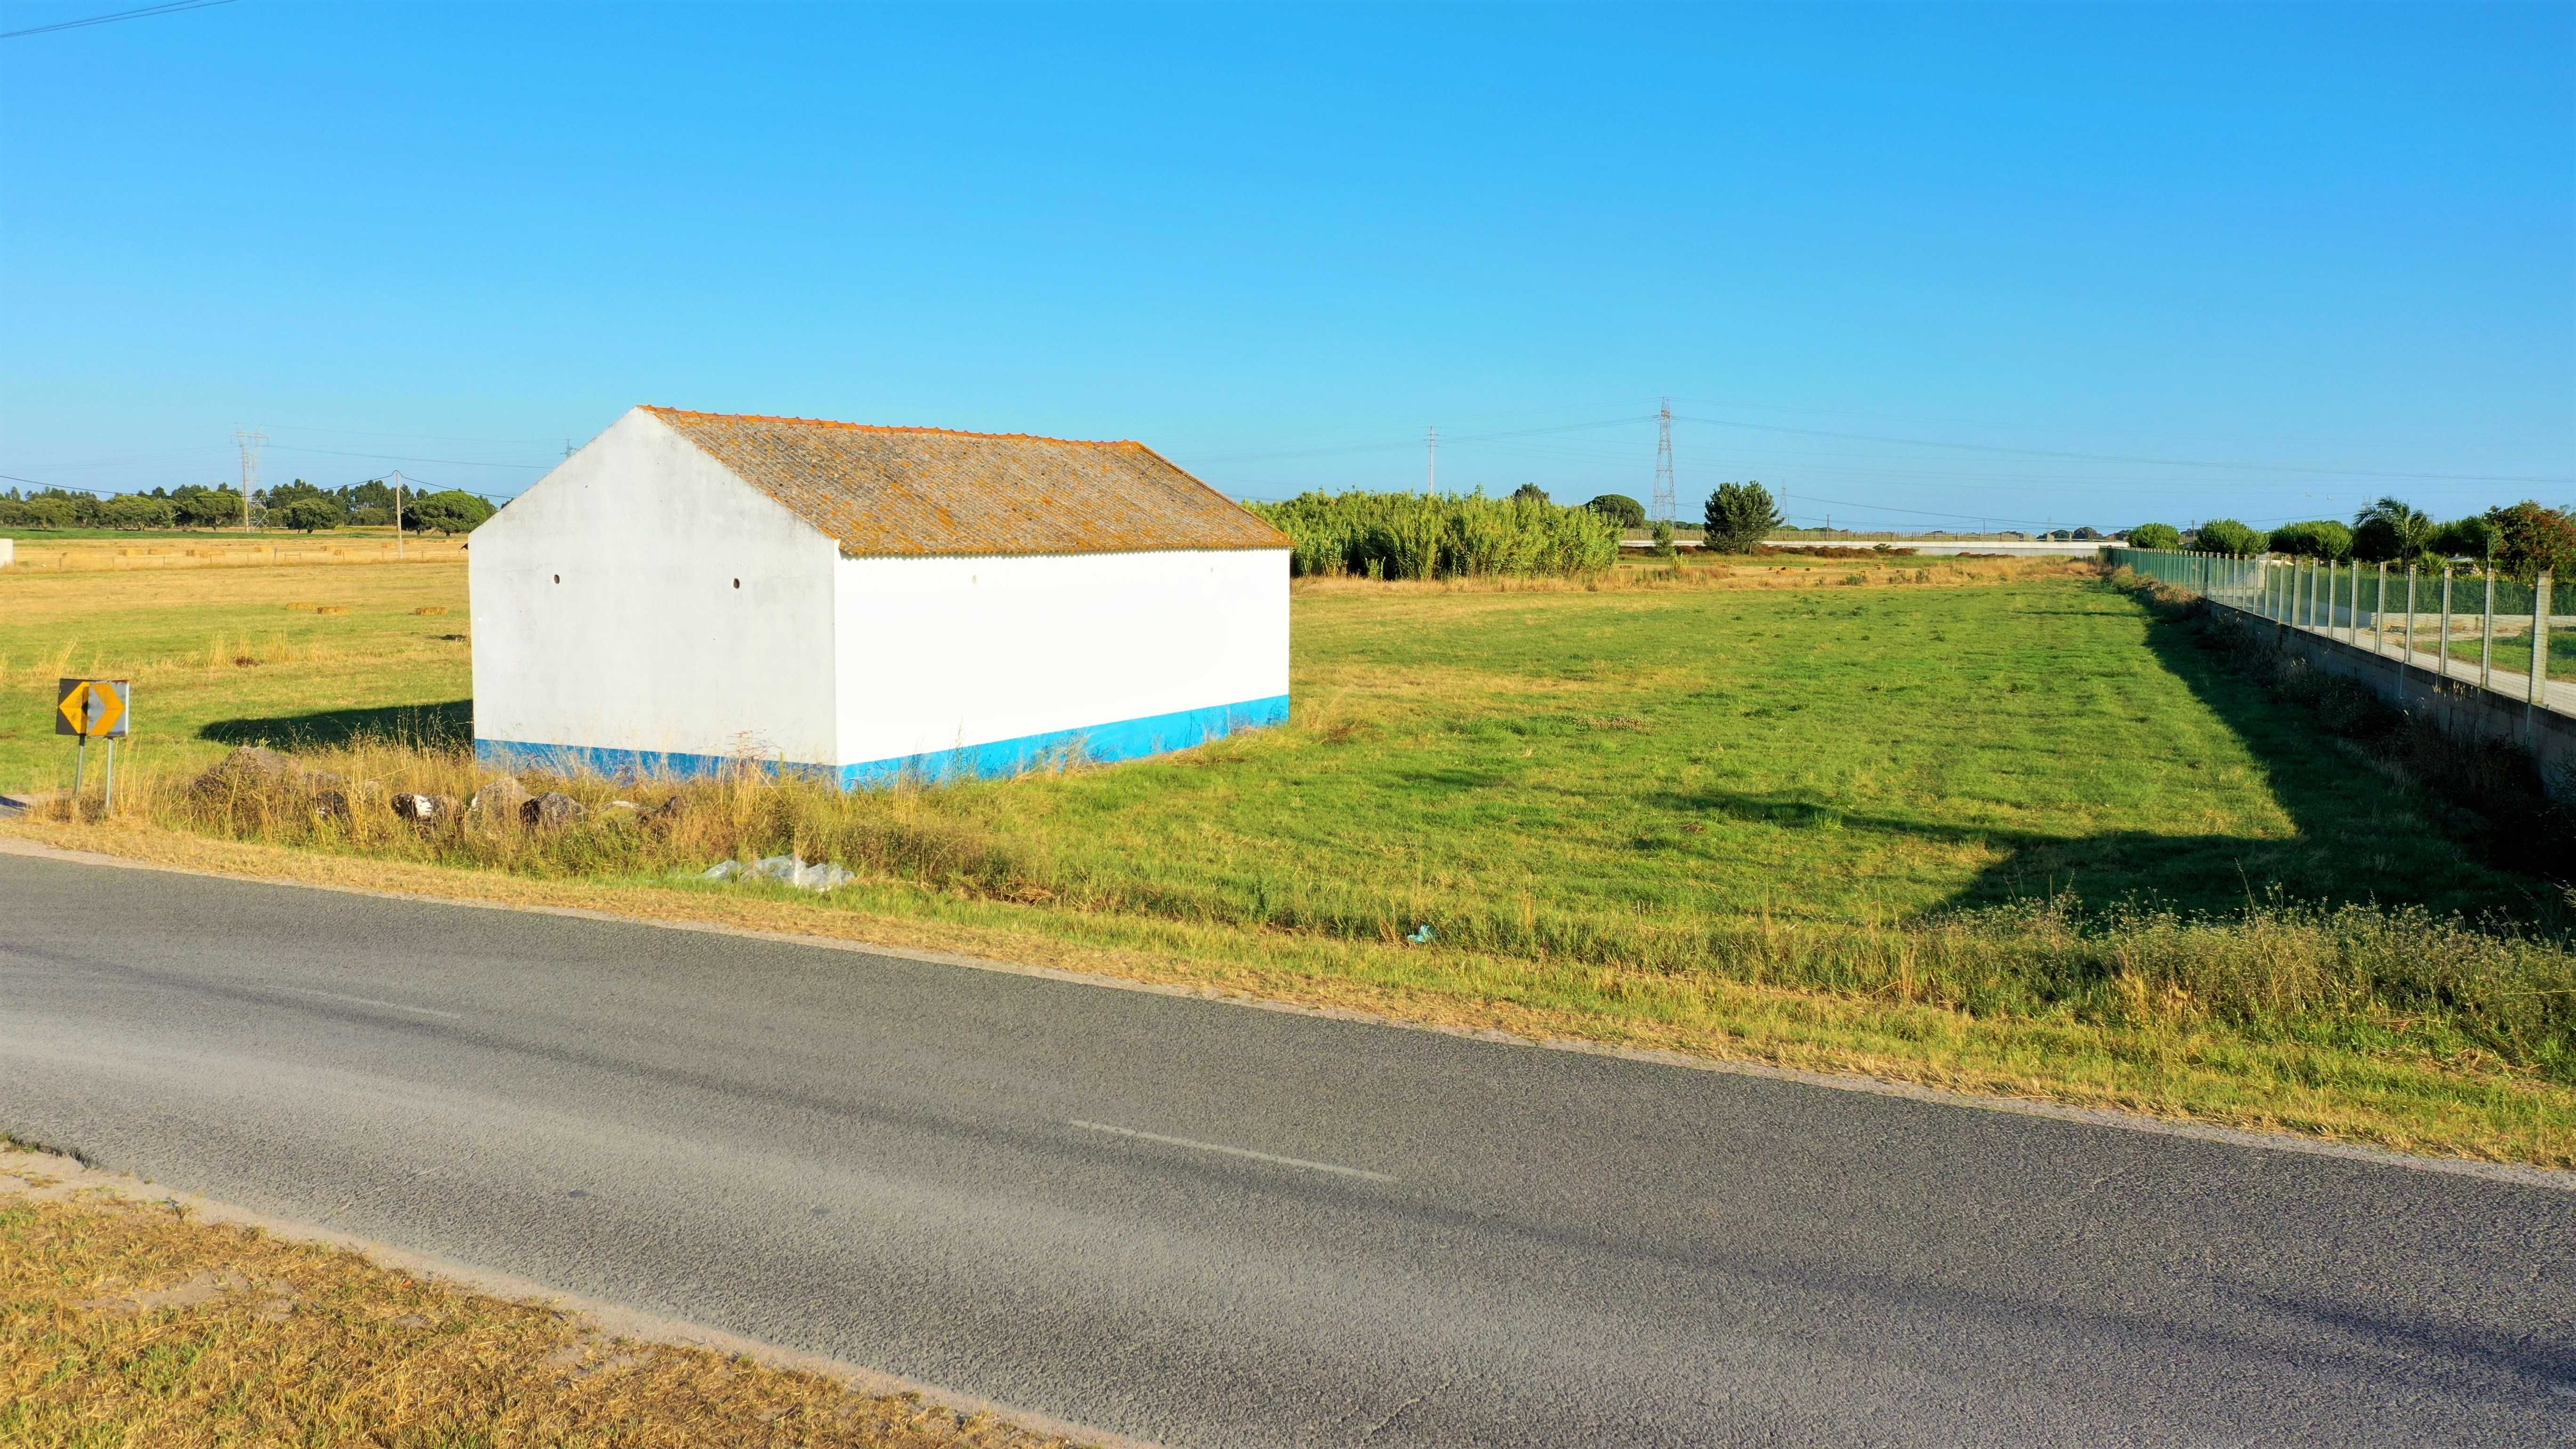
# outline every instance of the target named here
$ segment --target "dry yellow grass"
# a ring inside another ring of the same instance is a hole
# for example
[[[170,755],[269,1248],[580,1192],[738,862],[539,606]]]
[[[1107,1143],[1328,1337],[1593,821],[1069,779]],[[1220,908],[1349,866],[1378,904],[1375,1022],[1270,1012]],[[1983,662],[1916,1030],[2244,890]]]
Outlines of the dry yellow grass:
[[[175,1202],[165,1207],[91,1191],[70,1191],[38,1168],[60,1160],[0,1151],[0,1443],[37,1449],[291,1444],[503,1449],[507,1446],[762,1446],[767,1449],[1032,1449],[1066,1443],[987,1416],[969,1417],[912,1396],[862,1394],[835,1380],[698,1348],[611,1337],[590,1320],[543,1304],[492,1297],[340,1249],[282,1240],[255,1228],[193,1219]]]
[[[311,534],[207,535],[126,539],[87,537],[53,538],[39,534],[17,538],[13,571],[49,573],[327,565],[405,562],[460,562],[465,556],[465,539],[408,536],[398,549],[389,529]]]

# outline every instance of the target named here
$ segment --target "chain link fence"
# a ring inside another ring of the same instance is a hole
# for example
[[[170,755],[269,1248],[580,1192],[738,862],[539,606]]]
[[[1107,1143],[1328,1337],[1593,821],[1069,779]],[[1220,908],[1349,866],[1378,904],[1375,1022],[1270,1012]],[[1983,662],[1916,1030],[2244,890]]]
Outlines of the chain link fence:
[[[2107,563],[2289,628],[2304,630],[2399,659],[2402,663],[2576,715],[2576,616],[2552,615],[2552,577],[2544,570],[2534,582],[2515,579],[2486,566],[2445,563],[2440,567],[2115,548],[2103,551]]]

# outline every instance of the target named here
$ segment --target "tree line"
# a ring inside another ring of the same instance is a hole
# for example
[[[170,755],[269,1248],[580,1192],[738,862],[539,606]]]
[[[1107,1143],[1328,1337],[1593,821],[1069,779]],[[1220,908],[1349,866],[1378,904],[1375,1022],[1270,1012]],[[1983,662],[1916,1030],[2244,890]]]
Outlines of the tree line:
[[[0,492],[0,528],[157,530],[238,528],[245,520],[240,490],[223,486],[184,486],[104,496],[56,488]],[[298,479],[287,484],[251,492],[251,525],[311,532],[347,526],[386,526],[394,523],[395,489],[377,479],[329,490]],[[491,516],[495,506],[473,494],[456,489],[421,494],[407,490],[402,501],[402,522],[405,529],[448,535],[467,532]]]
[[[2350,525],[2330,518],[2296,522],[2265,532],[2228,517],[2209,521],[2187,532],[2162,523],[2144,524],[2127,532],[2129,546],[2145,549],[2187,549],[2249,557],[2268,554],[2341,562],[2416,564],[2429,570],[2466,560],[2529,580],[2545,568],[2563,576],[2576,566],[2576,517],[2530,500],[2443,522],[2397,498],[2384,497],[2358,511]]]

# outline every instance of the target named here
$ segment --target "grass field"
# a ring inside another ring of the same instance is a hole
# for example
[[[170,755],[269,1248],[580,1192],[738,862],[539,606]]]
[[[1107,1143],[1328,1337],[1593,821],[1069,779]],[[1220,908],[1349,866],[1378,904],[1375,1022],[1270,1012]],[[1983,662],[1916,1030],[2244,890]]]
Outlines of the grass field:
[[[205,820],[171,787],[234,739],[336,741],[391,726],[455,730],[465,717],[461,613],[424,620],[407,608],[462,582],[453,568],[282,570],[241,598],[238,573],[165,576],[149,609],[94,621],[99,658],[132,665],[144,719],[142,807],[162,837],[67,825],[48,838],[242,869],[286,870],[272,846],[321,851],[416,889],[600,904],[647,914],[732,911],[765,898],[782,927],[1033,958],[1060,944],[1086,966],[1432,1017],[1829,1066],[2531,1160],[2576,1161],[2576,1062],[2564,1059],[2576,980],[2556,939],[2556,890],[2482,865],[2410,790],[2320,734],[2305,711],[2230,673],[2137,601],[2066,565],[1770,564],[1629,565],[1604,587],[1322,584],[1297,591],[1293,723],[1163,760],[853,800],[785,787],[753,799],[705,786],[689,830],[655,834],[603,824],[546,838],[313,823],[309,813]],[[0,579],[11,760],[39,761],[52,672],[16,673],[79,615],[19,608],[48,582]],[[848,862],[865,880],[820,905],[673,879],[725,855],[793,846]],[[360,749],[322,762],[395,788],[471,789],[472,765],[452,753]],[[279,639],[275,663],[216,665],[206,635],[260,628]],[[328,581],[352,591],[346,617],[286,614]],[[246,841],[179,849],[170,830]]]
[[[445,706],[459,722],[471,675],[464,569],[452,561],[422,564],[203,569],[113,574],[0,570],[0,791],[68,785],[72,741],[54,736],[51,711],[58,677],[128,675],[134,680],[135,734],[119,752],[137,765],[212,760],[237,741],[260,736],[281,741],[315,726],[341,739],[350,728],[412,706]],[[344,616],[289,609],[296,603],[347,606]]]
[[[581,1318],[542,1305],[496,1299],[332,1248],[284,1241],[252,1228],[191,1218],[171,1207],[69,1189],[47,1173],[70,1163],[0,1148],[0,1443],[32,1449],[213,1449],[233,1445],[379,1445],[439,1448],[738,1445],[777,1449],[1061,1449],[1065,1441],[900,1396],[866,1395],[814,1374],[769,1367],[708,1350],[612,1338]]]

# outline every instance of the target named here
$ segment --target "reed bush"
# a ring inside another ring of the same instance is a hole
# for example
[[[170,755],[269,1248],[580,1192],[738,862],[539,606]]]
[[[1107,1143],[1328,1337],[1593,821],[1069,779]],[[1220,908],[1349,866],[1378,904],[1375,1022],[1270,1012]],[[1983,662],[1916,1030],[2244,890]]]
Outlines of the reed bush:
[[[1342,575],[1399,580],[1533,576],[1579,577],[1604,572],[1618,560],[1618,527],[1608,516],[1587,508],[1566,508],[1525,496],[1495,499],[1479,493],[1445,497],[1355,491],[1334,495],[1311,492],[1283,502],[1246,505],[1290,536],[1292,572],[1299,577]]]

